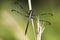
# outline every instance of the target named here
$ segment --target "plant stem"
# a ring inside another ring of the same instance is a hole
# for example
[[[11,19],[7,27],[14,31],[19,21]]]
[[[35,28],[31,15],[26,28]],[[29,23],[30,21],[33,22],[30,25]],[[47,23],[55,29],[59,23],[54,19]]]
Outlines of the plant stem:
[[[44,24],[41,26],[41,22],[39,21],[39,17],[37,17],[37,40],[41,40],[41,37],[43,32],[45,28],[46,27],[42,27]]]

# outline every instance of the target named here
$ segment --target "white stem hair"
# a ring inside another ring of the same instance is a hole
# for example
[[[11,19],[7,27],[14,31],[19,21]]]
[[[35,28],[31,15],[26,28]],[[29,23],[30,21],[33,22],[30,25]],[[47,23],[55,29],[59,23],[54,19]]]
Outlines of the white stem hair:
[[[41,40],[41,36],[45,28],[46,27],[41,27],[45,25],[44,24],[44,22],[42,26],[41,26],[41,22],[39,20],[39,15],[37,18],[37,40]]]

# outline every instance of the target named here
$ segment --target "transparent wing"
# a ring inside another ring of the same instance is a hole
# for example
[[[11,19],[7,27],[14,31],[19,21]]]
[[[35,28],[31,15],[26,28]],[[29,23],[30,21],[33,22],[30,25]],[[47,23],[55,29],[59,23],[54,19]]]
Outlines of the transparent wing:
[[[49,21],[45,20],[40,20],[41,22],[45,22],[46,24],[51,25],[51,23]]]
[[[12,9],[11,12],[16,12],[23,16],[27,17],[29,16],[25,13],[22,13],[14,9]]]
[[[42,16],[53,16],[53,14],[51,13],[42,13],[38,15]]]
[[[41,13],[39,14],[34,14],[31,16],[38,16],[36,15],[43,16],[53,16],[53,14],[51,13]]]
[[[22,5],[19,0],[18,0],[14,3],[17,4],[22,10],[22,12],[23,10],[26,14],[27,12]]]
[[[40,20],[38,21],[43,22],[49,25],[51,25],[51,22],[50,22],[46,20]],[[38,19],[31,17],[35,20],[36,20]]]
[[[20,2],[24,2],[21,0],[17,0],[13,3],[17,6],[18,5],[21,9],[23,12],[22,13],[16,10],[17,9],[12,9],[11,12],[15,12],[18,13],[23,16],[28,17],[28,12],[26,12],[26,11]]]

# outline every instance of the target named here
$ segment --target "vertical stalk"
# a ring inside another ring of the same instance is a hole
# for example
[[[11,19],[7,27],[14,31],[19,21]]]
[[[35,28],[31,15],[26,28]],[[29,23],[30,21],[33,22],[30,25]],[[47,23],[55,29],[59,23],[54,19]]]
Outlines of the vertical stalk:
[[[41,40],[41,37],[43,32],[45,28],[46,27],[41,27],[45,24],[41,25],[41,22],[39,21],[39,17],[37,17],[37,40]]]
[[[36,34],[35,36],[36,32],[35,34],[34,23],[32,17],[31,19],[32,25],[34,36],[35,40],[36,40]]]
[[[31,0],[28,0],[29,10],[32,10]]]

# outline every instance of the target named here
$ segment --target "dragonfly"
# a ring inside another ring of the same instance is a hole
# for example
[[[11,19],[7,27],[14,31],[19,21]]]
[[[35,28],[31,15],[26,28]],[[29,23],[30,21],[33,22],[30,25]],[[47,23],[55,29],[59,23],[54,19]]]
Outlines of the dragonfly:
[[[27,15],[26,13],[27,13],[24,8],[20,3],[19,0],[18,0],[14,3],[17,4],[25,13],[25,14],[20,12],[15,9],[12,9],[11,12],[16,12],[23,16],[27,17],[28,19],[26,28],[25,33],[26,36],[28,30],[29,24],[31,19],[38,20],[35,18],[34,17],[38,16],[34,14],[33,14],[31,2],[31,0],[28,0],[29,7],[29,11]],[[42,13],[38,15],[43,16],[48,15],[53,16],[53,14],[51,13]],[[44,20],[42,20],[40,19],[39,21],[47,23],[50,25],[52,24],[48,21]]]

